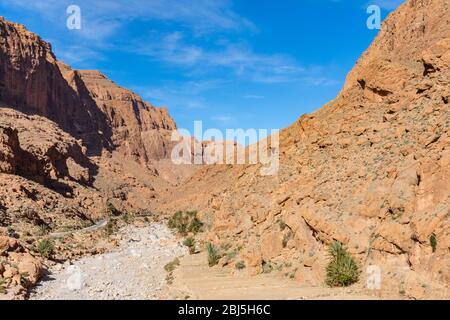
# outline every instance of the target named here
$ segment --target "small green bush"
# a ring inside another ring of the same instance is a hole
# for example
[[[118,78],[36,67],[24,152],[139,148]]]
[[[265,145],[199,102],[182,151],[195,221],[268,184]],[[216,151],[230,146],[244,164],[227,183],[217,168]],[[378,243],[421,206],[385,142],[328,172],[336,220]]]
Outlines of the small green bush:
[[[177,258],[176,257],[173,261],[165,265],[164,268],[167,273],[166,280],[169,285],[170,285],[173,283],[174,277],[173,272],[180,264],[180,260]]]
[[[235,264],[235,268],[238,270],[242,270],[246,268],[246,266],[244,262],[242,261],[240,261]]]
[[[189,248],[190,255],[195,253],[195,239],[193,237],[189,237],[184,240],[183,244]]]
[[[437,248],[437,238],[435,234],[433,233],[430,237],[430,244],[432,248],[433,253],[435,253]]]
[[[328,265],[326,269],[326,283],[331,287],[344,287],[349,286],[355,283],[359,280],[359,270],[357,264],[345,248],[340,242],[337,241],[330,245],[329,253],[331,260]]]
[[[213,267],[213,266],[217,265],[221,257],[220,256],[217,250],[213,244],[209,243],[207,243],[206,246],[208,257],[208,263],[209,267]]]
[[[20,274],[20,281],[22,286],[26,288],[27,287],[30,285],[29,274],[28,272],[24,272]]]
[[[166,272],[171,273],[180,265],[180,260],[177,258],[171,262],[165,265],[164,268]]]
[[[200,232],[203,226],[203,223],[196,217],[195,216],[189,225],[188,230],[188,231],[193,233],[196,234]]]
[[[52,240],[48,239],[44,239],[40,241],[37,248],[39,253],[43,256],[43,257],[48,259],[52,257],[54,252],[54,244]]]
[[[106,210],[108,215],[111,216],[119,216],[123,213],[116,208],[112,202],[108,201],[106,205]]]
[[[6,284],[5,286],[6,279],[2,278],[0,278],[0,294],[6,294],[6,287],[5,289]]]
[[[168,224],[169,228],[177,230],[179,234],[185,235],[190,232],[196,234],[201,231],[203,227],[203,223],[198,219],[196,211],[188,211],[186,212],[178,211],[169,219]]]
[[[109,219],[106,226],[105,231],[106,229],[106,234],[110,236],[111,235],[115,233],[117,229],[117,226],[115,221],[111,219]]]
[[[44,224],[42,224],[38,226],[38,229],[36,234],[38,235],[36,236],[43,236],[48,235],[51,229],[50,228],[50,227]]]

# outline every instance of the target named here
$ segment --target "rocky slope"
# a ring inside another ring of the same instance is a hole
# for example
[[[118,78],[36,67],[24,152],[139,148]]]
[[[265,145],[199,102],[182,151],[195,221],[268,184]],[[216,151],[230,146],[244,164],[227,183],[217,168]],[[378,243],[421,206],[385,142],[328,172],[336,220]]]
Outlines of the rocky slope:
[[[179,209],[197,209],[210,229],[205,237],[225,252],[238,253],[233,262],[222,260],[234,270],[234,263],[244,260],[247,272],[254,274],[262,273],[264,264],[283,268],[301,283],[319,285],[324,283],[328,244],[336,240],[343,242],[357,259],[362,271],[359,286],[364,287],[367,278],[366,267],[373,265],[380,266],[382,279],[381,288],[377,293],[414,298],[449,298],[450,266],[450,134],[450,4],[448,0],[408,0],[387,18],[378,36],[348,76],[345,86],[337,98],[313,114],[303,116],[290,127],[282,131],[280,137],[281,160],[279,174],[274,177],[261,176],[259,166],[214,166],[203,168],[186,183],[174,190],[161,201],[160,210],[170,214]],[[436,239],[437,245],[433,250],[430,238]]]
[[[83,153],[83,149],[79,142],[47,119],[39,116],[28,116],[15,110],[2,108],[0,115],[0,238],[3,244],[0,250],[0,289],[8,287],[9,297],[17,295],[22,296],[26,293],[25,288],[36,283],[41,274],[43,267],[38,248],[39,243],[49,231],[71,228],[76,229],[92,223],[97,219],[105,215],[105,200],[102,194],[92,186],[92,181],[98,167]]]

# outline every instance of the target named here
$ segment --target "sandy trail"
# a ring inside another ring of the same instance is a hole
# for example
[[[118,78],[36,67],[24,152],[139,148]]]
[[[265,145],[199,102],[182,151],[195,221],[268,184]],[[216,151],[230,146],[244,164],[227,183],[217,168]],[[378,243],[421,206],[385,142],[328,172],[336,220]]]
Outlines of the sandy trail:
[[[244,275],[232,275],[228,270],[216,267],[210,268],[206,264],[207,259],[206,254],[202,253],[197,255],[187,256],[181,259],[181,265],[175,270],[173,285],[170,286],[171,295],[179,299],[224,300],[319,300],[368,300],[377,299],[376,297],[358,288],[343,288],[333,289],[325,287],[308,287],[302,286],[297,282],[275,274],[264,274],[251,277]]]

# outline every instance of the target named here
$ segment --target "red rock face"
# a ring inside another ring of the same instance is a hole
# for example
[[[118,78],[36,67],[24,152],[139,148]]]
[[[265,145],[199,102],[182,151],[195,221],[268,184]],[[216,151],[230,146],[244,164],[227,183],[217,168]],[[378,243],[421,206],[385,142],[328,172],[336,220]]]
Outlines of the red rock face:
[[[9,106],[27,114],[44,116],[60,125],[62,129],[79,139],[87,146],[89,155],[100,155],[103,149],[110,151],[116,149],[125,155],[128,155],[145,163],[151,159],[165,158],[169,153],[170,131],[177,127],[166,110],[153,107],[131,91],[121,88],[97,71],[77,71],[57,61],[51,50],[51,46],[36,35],[26,30],[22,25],[10,23],[0,17],[0,101]]]
[[[37,116],[28,116],[14,110],[1,108],[0,113],[0,172],[10,174],[19,175],[43,184],[52,180],[69,179],[81,184],[89,184],[92,180],[92,176],[95,166],[84,153],[78,141],[58,128],[55,124],[45,118]]]
[[[337,98],[313,114],[303,116],[294,124],[280,133],[280,169],[277,177],[262,177],[258,166],[210,167],[203,169],[161,201],[163,210],[172,213],[180,209],[199,210],[212,227],[207,239],[222,247],[234,244],[230,251],[242,249],[237,261],[245,261],[250,273],[262,272],[262,261],[283,268],[288,264],[293,266],[283,272],[292,273],[303,284],[323,285],[329,243],[337,240],[342,242],[357,259],[362,271],[360,285],[364,288],[367,277],[366,266],[378,265],[382,273],[382,292],[386,295],[402,294],[417,298],[432,297],[441,298],[450,296],[450,257],[448,253],[450,246],[450,126],[450,2],[446,0],[409,0],[387,18],[379,35],[349,75],[344,88]],[[434,235],[438,245],[433,249],[429,242]]]
[[[112,139],[113,147],[123,154],[145,163],[151,159],[161,159],[170,156],[169,144],[171,132],[176,129],[175,123],[169,115],[166,109],[157,108],[143,101],[139,96],[132,92],[117,85],[98,71],[75,71],[75,76],[79,78],[87,90],[81,95],[86,102],[92,99],[105,116],[107,122],[112,129]]]
[[[108,138],[98,135],[98,129],[100,121],[99,113],[93,112],[84,107],[77,93],[67,84],[60,71],[50,45],[44,41],[38,36],[28,31],[21,25],[10,23],[0,18],[0,100],[7,105],[27,114],[44,116],[57,123],[66,131],[78,138],[84,138],[84,142],[92,149],[104,144],[103,140]]]

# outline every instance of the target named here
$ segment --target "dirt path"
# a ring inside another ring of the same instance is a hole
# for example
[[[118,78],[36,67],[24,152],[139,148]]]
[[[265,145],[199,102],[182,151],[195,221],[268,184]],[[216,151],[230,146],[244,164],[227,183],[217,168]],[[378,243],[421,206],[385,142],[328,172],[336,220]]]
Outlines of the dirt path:
[[[63,232],[53,233],[49,234],[49,237],[53,239],[66,237],[67,236],[74,234],[78,234],[89,233],[105,227],[107,227],[106,226],[108,222],[106,219],[100,221],[89,227],[84,228],[79,230]]]
[[[93,299],[97,300],[114,299],[165,299],[170,298],[165,290],[166,284],[166,273],[163,267],[175,258],[186,254],[186,249],[164,225],[156,224],[140,228],[131,225],[118,231],[122,238],[119,247],[112,252],[96,256],[82,258],[72,264],[58,265],[51,270],[49,274],[33,291],[30,295],[30,299],[43,299],[47,300],[60,299],[64,300],[71,299],[80,300]]]
[[[244,274],[236,276],[231,274],[226,270],[221,268],[209,268],[206,263],[207,259],[205,254],[197,254],[199,255],[186,256],[181,259],[181,265],[175,270],[173,283],[170,287],[171,295],[179,299],[225,300],[307,300],[311,299],[342,300],[360,300],[377,299],[373,296],[356,288],[332,289],[324,287],[302,287],[298,282],[273,274],[265,274],[253,277],[249,277]]]

